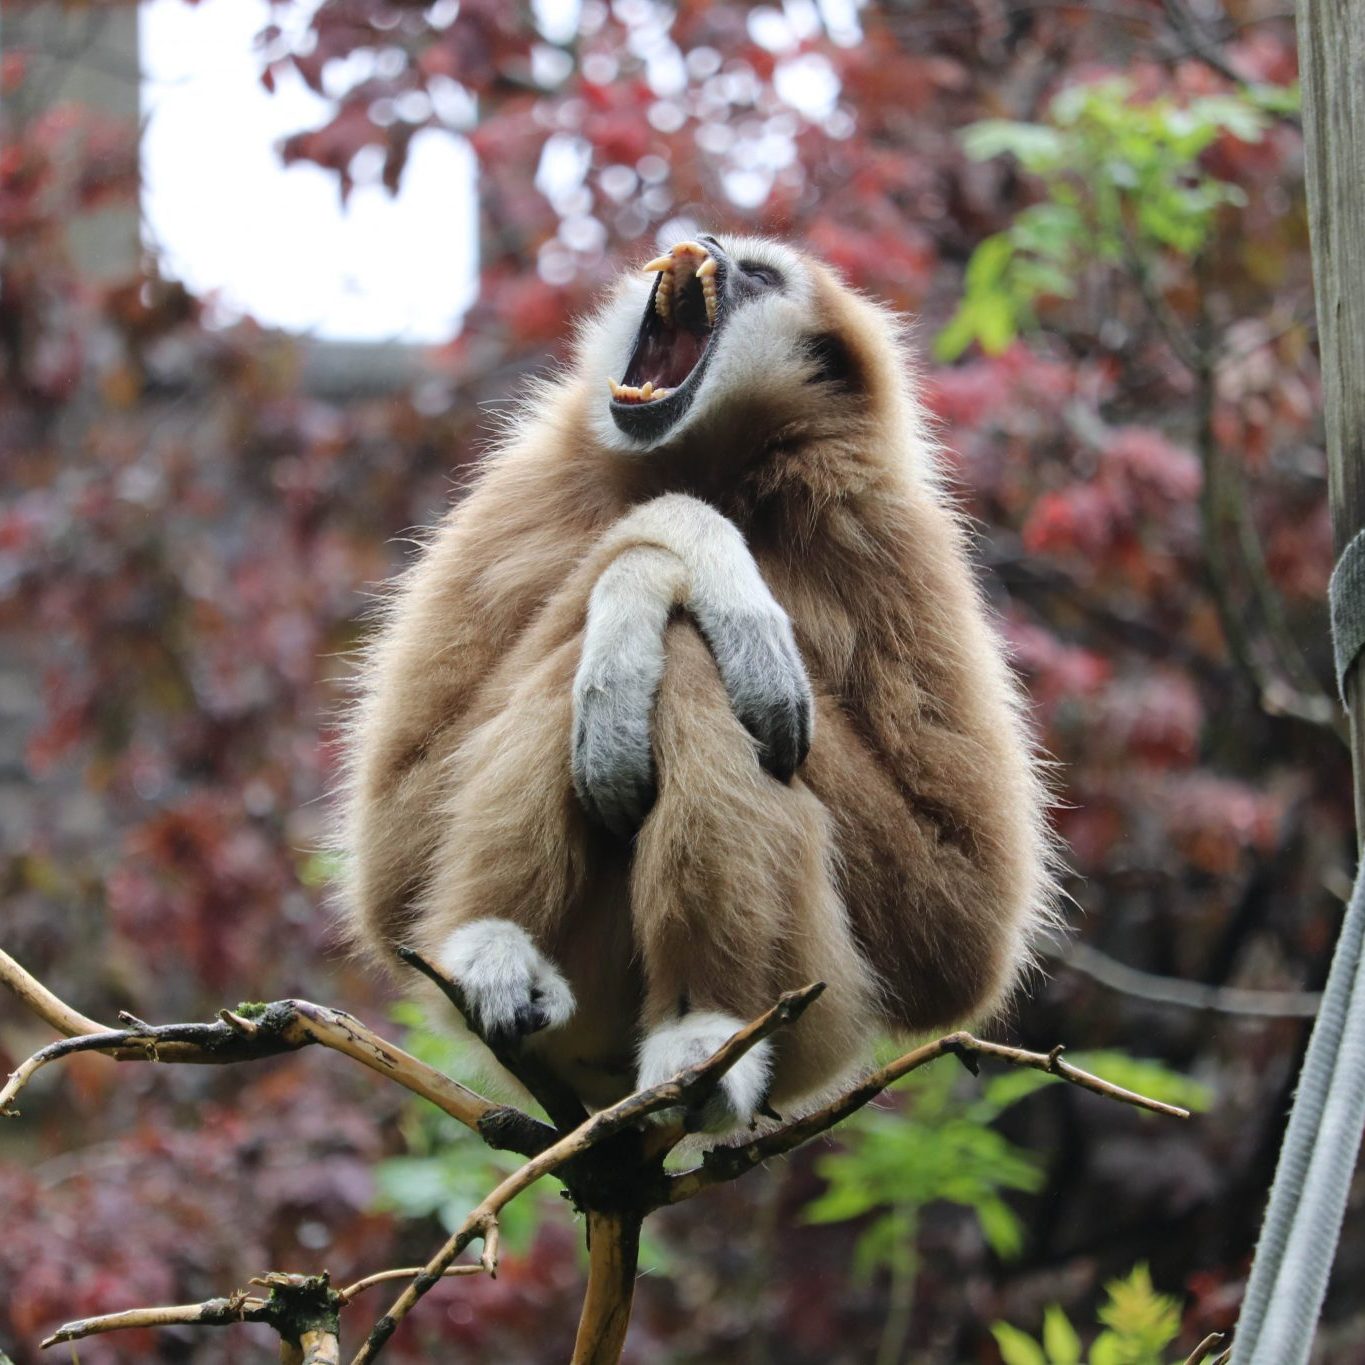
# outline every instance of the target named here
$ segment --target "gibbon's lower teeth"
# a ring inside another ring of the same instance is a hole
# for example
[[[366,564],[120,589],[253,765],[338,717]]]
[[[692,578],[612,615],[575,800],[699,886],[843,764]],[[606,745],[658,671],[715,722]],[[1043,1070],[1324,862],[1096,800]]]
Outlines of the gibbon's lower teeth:
[[[609,377],[608,382],[613,399],[620,402],[639,403],[646,403],[669,397],[674,390],[661,387],[655,387],[651,381],[646,381],[643,386],[619,385],[615,380]]]

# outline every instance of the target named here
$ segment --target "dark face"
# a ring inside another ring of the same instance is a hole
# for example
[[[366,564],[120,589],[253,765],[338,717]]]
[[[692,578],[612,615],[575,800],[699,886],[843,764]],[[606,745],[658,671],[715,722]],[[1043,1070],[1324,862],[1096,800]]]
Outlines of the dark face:
[[[703,382],[716,340],[734,311],[747,300],[782,286],[773,269],[733,259],[714,236],[676,244],[670,252],[643,267],[657,274],[640,325],[636,342],[621,384],[612,383],[611,415],[617,427],[632,440],[652,444],[662,440],[692,405]]]

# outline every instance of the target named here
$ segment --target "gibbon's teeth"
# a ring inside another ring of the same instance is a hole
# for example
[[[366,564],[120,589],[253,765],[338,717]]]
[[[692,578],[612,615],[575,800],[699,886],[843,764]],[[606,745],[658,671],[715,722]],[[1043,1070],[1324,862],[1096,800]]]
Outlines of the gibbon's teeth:
[[[666,321],[670,321],[672,311],[671,302],[673,278],[671,274],[666,272],[661,275],[655,294],[655,309],[657,314]]]
[[[654,295],[654,308],[659,317],[666,321],[673,321],[672,296],[679,267],[685,268],[688,263],[694,263],[693,271],[701,286],[709,327],[714,327],[718,308],[717,284],[718,263],[702,245],[694,241],[684,241],[675,245],[668,254],[656,258],[641,268],[646,273],[654,273],[660,276]]]
[[[707,317],[708,327],[714,327],[717,313],[717,289],[714,271],[703,276],[699,268],[697,273],[700,280]]]
[[[651,381],[646,381],[643,386],[622,385],[609,378],[608,383],[614,400],[623,402],[636,403],[646,403],[669,397],[675,390],[659,387],[655,387]]]

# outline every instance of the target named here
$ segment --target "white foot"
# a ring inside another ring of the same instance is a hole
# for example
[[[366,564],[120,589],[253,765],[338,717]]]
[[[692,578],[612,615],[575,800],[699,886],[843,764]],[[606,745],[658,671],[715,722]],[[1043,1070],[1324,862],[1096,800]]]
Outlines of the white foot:
[[[470,922],[453,932],[438,955],[439,965],[462,987],[476,1027],[489,1042],[513,1042],[542,1029],[559,1027],[569,1020],[576,1004],[568,982],[519,925],[507,920],[488,918]]]
[[[744,1021],[716,1012],[695,1012],[656,1029],[646,1036],[639,1050],[638,1087],[642,1089],[663,1083],[680,1071],[706,1060],[731,1036],[743,1026]],[[724,1075],[716,1091],[700,1112],[701,1125],[707,1132],[721,1132],[750,1124],[766,1093],[771,1065],[771,1044],[765,1039],[749,1051]]]

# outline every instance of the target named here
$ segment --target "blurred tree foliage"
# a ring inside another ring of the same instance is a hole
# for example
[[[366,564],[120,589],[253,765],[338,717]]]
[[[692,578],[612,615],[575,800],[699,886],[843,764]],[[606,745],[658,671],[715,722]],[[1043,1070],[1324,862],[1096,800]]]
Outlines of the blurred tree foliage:
[[[8,46],[0,59],[0,462],[0,858],[5,946],[91,1014],[199,1017],[241,996],[312,995],[380,1016],[372,988],[333,948],[318,855],[344,664],[370,589],[405,559],[399,535],[436,517],[488,428],[485,409],[564,351],[570,322],[617,266],[690,225],[783,232],[821,252],[856,283],[916,317],[924,395],[935,419],[1056,772],[1079,929],[1090,945],[1132,966],[1215,985],[1316,987],[1324,973],[1352,855],[1349,769],[1322,697],[1331,680],[1323,597],[1331,559],[1312,323],[1292,26],[1276,0],[953,3],[586,4],[542,10],[490,0],[323,0],[305,31],[277,24],[261,35],[262,80],[295,73],[332,103],[329,120],[286,141],[284,158],[397,185],[417,131],[467,139],[479,164],[481,293],[459,332],[403,391],[328,397],[305,382],[301,347],[247,321],[224,327],[151,259],[129,280],[96,284],[73,264],[67,222],[136,195],[136,134],[52,94],[43,52]],[[997,1320],[1070,1351],[1061,1322],[1092,1323],[1105,1281],[1147,1260],[1156,1286],[1188,1305],[1177,1328],[1185,1349],[1234,1314],[1305,1028],[1301,1021],[1193,1013],[1110,992],[1057,960],[1003,1027],[1032,1047],[1066,1040],[1155,1059],[1207,1085],[1211,1109],[1183,1127],[1142,1123],[1058,1086],[1004,1104],[911,1091],[829,1153],[811,1152],[660,1221],[670,1270],[643,1283],[629,1358],[678,1362],[866,1362],[903,1328],[906,1360],[994,1363]],[[324,1058],[302,1056],[227,1076],[76,1060],[35,1090],[0,1149],[0,1348],[27,1365],[42,1329],[76,1314],[217,1294],[264,1268],[358,1273],[424,1256],[439,1228],[393,1211],[442,1205],[441,1168],[377,1163],[442,1155],[397,1100]],[[564,1220],[547,1219],[494,1282],[443,1284],[394,1344],[394,1359],[566,1359],[581,1271]],[[245,1335],[86,1342],[83,1361],[248,1359]],[[1330,1299],[1327,1362],[1364,1358],[1361,1306],[1342,1293]],[[841,1222],[811,1222],[846,1195],[860,1162],[888,1180]],[[903,1160],[938,1134],[963,1138],[941,1182]],[[0,1067],[42,1040],[1,1000]],[[1362,1271],[1365,1237],[1348,1227],[1341,1282]],[[880,1248],[861,1280],[846,1275],[858,1244]],[[979,1180],[955,1204],[951,1177]]]

